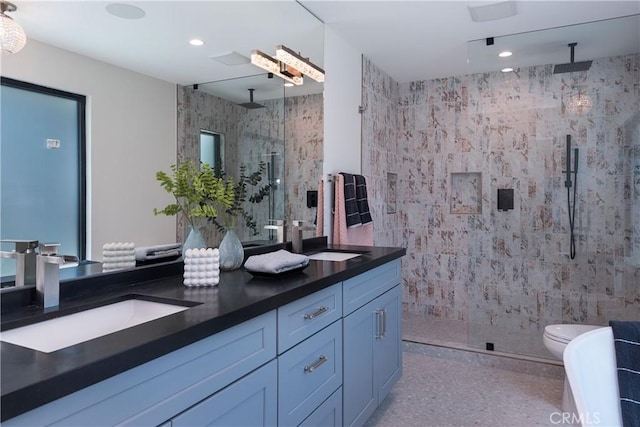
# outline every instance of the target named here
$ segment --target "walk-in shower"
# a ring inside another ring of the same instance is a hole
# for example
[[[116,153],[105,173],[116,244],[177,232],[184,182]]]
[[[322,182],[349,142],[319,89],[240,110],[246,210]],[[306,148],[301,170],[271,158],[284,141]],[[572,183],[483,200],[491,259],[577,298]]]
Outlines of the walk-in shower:
[[[574,159],[573,170],[571,170],[572,149],[571,146],[571,135],[566,135],[566,170],[564,171],[566,174],[565,186],[567,189],[567,202],[569,222],[570,246],[569,253],[571,259],[574,259],[576,255],[575,232],[575,215],[576,205],[577,185],[578,157],[579,149],[575,147],[573,159]],[[571,193],[571,188],[573,188],[573,196]],[[575,183],[572,180],[572,174],[573,175]]]

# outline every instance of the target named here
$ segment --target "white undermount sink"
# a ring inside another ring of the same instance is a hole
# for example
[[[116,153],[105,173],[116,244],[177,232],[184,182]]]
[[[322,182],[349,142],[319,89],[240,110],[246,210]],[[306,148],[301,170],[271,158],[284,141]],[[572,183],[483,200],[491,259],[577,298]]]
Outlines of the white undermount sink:
[[[308,254],[308,258],[312,260],[333,261],[343,261],[360,256],[362,255],[359,253],[338,252],[332,251],[327,251],[325,252],[321,252],[309,255]]]
[[[99,337],[173,314],[191,308],[187,306],[155,302],[137,299],[131,299],[119,302],[52,319],[5,331],[0,333],[0,341],[9,343],[47,353],[52,352]]]

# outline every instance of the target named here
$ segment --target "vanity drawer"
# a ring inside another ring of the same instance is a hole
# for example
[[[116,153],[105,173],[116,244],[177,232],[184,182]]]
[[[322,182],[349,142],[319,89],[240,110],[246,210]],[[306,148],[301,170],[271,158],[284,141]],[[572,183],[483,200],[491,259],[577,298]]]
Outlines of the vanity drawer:
[[[339,283],[278,308],[277,318],[278,328],[278,354],[282,353],[333,322],[342,316],[342,293],[341,284]]]
[[[276,402],[277,398],[277,388],[276,384],[277,372],[276,360],[272,360],[271,362],[208,398],[171,420],[170,427],[184,427],[217,425],[222,426],[274,426],[277,422]]]
[[[342,401],[343,397],[342,392],[342,387],[337,390],[319,407],[306,419],[298,427],[318,427],[316,426],[328,427],[332,426],[339,427],[343,425],[342,420]]]
[[[278,413],[279,424],[290,426],[299,424],[327,399],[330,395],[340,387],[342,382],[342,324],[339,320],[293,348],[278,358],[278,382],[279,386]]]
[[[395,286],[401,283],[401,261],[398,259],[382,265],[364,273],[343,282],[343,315],[346,316]]]

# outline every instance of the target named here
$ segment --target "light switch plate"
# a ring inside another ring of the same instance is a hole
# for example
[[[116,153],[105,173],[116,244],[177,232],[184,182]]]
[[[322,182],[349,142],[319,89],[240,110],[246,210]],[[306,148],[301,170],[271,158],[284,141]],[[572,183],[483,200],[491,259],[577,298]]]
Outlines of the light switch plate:
[[[56,149],[60,148],[60,140],[54,139],[47,139],[46,141],[46,145],[47,149]]]

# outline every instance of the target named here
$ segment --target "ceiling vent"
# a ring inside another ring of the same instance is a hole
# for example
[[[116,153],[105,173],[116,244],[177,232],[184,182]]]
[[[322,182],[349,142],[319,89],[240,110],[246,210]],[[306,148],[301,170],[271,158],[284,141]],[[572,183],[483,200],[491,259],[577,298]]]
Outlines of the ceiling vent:
[[[517,6],[515,1],[504,1],[502,2],[468,6],[471,17],[474,22],[483,22],[497,20],[506,18],[517,15]]]
[[[234,52],[229,52],[217,55],[211,56],[210,58],[223,64],[229,66],[233,66],[245,64],[250,62],[249,58],[237,52],[233,51]]]

